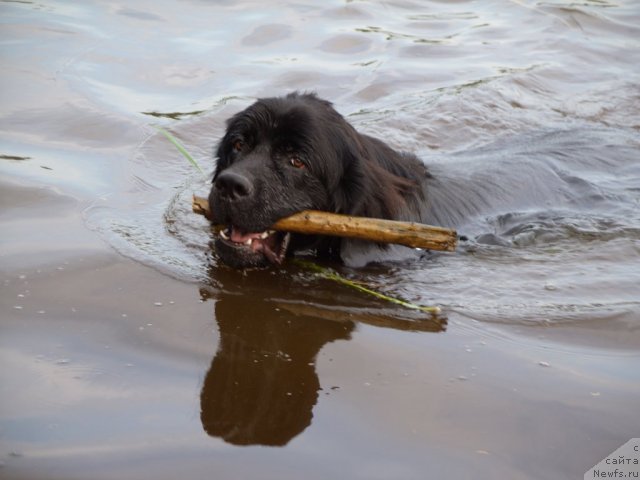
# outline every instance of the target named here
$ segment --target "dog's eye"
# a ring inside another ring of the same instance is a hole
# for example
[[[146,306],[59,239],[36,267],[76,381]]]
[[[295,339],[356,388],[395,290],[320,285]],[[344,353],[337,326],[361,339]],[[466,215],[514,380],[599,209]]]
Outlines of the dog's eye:
[[[234,151],[239,152],[243,150],[244,144],[242,141],[243,140],[235,140],[232,145]]]
[[[291,165],[296,168],[301,169],[299,168],[304,168],[305,166],[304,162],[298,157],[296,156],[292,156],[289,161],[290,165]]]

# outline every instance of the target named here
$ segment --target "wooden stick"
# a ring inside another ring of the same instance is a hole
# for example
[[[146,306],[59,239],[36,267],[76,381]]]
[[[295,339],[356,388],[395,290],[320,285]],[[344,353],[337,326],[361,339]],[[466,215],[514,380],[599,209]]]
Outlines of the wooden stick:
[[[380,243],[393,243],[415,248],[446,251],[455,251],[457,244],[457,234],[455,230],[415,223],[362,217],[358,217],[313,210],[306,210],[277,221],[271,228],[276,230],[294,232],[306,234],[315,234],[353,238]],[[210,212],[208,200],[194,195],[192,205],[193,211],[210,219]]]

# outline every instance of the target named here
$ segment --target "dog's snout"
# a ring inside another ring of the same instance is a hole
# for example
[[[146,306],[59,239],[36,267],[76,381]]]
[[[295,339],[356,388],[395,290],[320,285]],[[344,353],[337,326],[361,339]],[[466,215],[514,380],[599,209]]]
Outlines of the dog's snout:
[[[253,189],[251,181],[245,176],[235,172],[229,171],[225,171],[219,175],[215,182],[215,187],[218,191],[221,197],[231,200],[238,200],[247,197],[252,193]]]

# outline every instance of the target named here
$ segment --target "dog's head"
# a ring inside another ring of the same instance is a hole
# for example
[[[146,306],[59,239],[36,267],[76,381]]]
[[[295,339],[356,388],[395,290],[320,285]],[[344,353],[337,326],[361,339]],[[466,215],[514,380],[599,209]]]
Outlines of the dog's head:
[[[221,261],[235,268],[257,267],[281,263],[288,250],[306,248],[331,249],[332,243],[320,238],[274,231],[270,229],[277,220],[300,211],[310,209],[371,217],[392,218],[404,202],[404,195],[416,185],[417,161],[394,151],[382,142],[360,134],[327,102],[312,94],[293,93],[283,97],[261,99],[228,120],[226,133],[217,147],[217,162],[209,201],[213,223],[225,225],[214,244]]]
[[[262,266],[282,262],[291,241],[291,234],[269,229],[277,220],[306,209],[313,209],[338,212],[343,211],[351,201],[353,190],[343,183],[345,178],[357,180],[358,176],[349,170],[358,169],[358,153],[357,134],[332,107],[330,103],[319,99],[315,95],[294,93],[285,97],[261,99],[228,120],[226,133],[217,147],[217,163],[209,199],[213,223],[225,225],[216,241],[216,249],[221,260],[228,265],[239,268]]]

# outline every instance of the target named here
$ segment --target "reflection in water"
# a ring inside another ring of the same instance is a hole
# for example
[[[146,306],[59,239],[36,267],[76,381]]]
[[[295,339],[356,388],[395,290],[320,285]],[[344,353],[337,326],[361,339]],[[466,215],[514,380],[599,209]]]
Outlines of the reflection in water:
[[[274,313],[274,305],[266,301],[251,299],[246,296],[227,295],[216,302],[216,317],[220,333],[220,344],[204,382],[201,397],[201,418],[204,428],[210,436],[218,436],[230,443],[238,445],[260,444],[265,445],[284,445],[311,423],[313,407],[316,403],[320,386],[313,360],[324,344],[340,339],[348,339],[354,326],[352,322],[337,323],[307,316],[298,317],[282,311]]]
[[[356,321],[404,330],[443,331],[446,320],[434,318],[421,321],[413,319],[398,319],[377,314],[319,304],[309,296],[309,290],[295,285],[296,280],[284,272],[270,277],[268,272],[252,272],[245,276],[221,269],[215,275],[218,282],[223,274],[233,276],[225,285],[237,285],[232,292],[216,293],[215,315],[220,335],[219,346],[204,381],[201,396],[201,419],[204,430],[211,436],[219,437],[234,445],[256,445],[283,446],[310,425],[321,384],[315,368],[316,356],[324,345],[336,340],[349,340]],[[273,284],[279,281],[288,281],[290,298],[269,299],[268,293],[281,295],[288,289]],[[204,287],[201,292],[204,299],[212,296]],[[273,288],[265,291],[265,285],[269,285]]]

